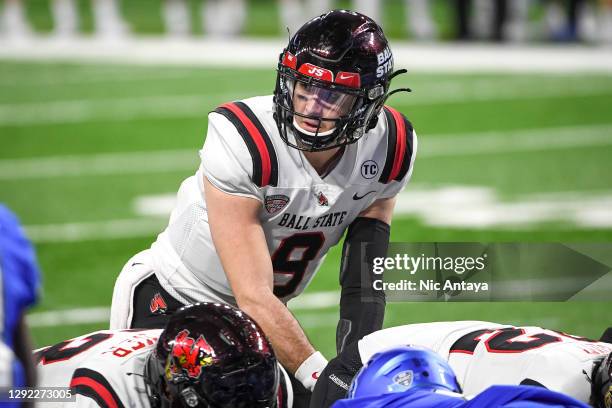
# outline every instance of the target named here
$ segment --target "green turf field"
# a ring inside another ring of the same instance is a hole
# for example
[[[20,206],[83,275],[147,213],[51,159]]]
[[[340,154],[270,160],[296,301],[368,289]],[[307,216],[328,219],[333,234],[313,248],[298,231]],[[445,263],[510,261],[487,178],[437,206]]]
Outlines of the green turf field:
[[[15,210],[34,235],[44,277],[44,291],[36,312],[109,306],[114,280],[127,258],[150,245],[166,218],[145,216],[135,210],[135,201],[142,196],[173,194],[181,181],[195,171],[207,124],[206,113],[222,102],[235,98],[268,93],[273,89],[274,72],[172,67],[146,67],[0,62],[0,199]],[[394,97],[389,103],[409,116],[419,133],[419,155],[409,189],[419,192],[435,209],[450,197],[438,194],[446,188],[457,188],[462,198],[471,198],[470,187],[494,194],[494,204],[478,201],[472,204],[478,213],[495,207],[493,223],[452,225],[431,217],[437,214],[418,211],[398,214],[391,229],[393,241],[612,241],[610,215],[612,188],[612,75],[437,75],[413,73],[399,78],[396,85],[411,86],[414,94]],[[573,302],[565,303],[458,303],[389,304],[386,325],[435,320],[482,319],[520,324],[536,324],[594,337],[609,325],[610,302]],[[337,309],[333,306],[295,310],[315,345],[332,357]],[[60,322],[33,328],[35,343],[41,345],[107,326],[100,322],[67,325]],[[333,250],[307,293],[337,291],[339,248]],[[527,211],[525,205],[535,200],[545,207],[525,221],[500,222]],[[449,219],[467,217],[466,207],[453,216]],[[580,212],[589,208],[588,217]]]

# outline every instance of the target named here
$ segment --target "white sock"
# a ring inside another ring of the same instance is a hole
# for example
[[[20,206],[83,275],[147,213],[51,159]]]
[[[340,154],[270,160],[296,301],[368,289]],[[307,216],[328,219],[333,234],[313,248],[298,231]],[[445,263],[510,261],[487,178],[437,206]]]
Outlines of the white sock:
[[[565,14],[562,6],[554,1],[548,3],[546,7],[544,20],[546,28],[546,34],[550,36],[562,30],[565,25]]]
[[[612,5],[610,6],[602,6],[604,10],[600,10],[599,18],[600,40],[604,43],[608,44],[612,44]]]
[[[431,16],[428,0],[406,0],[406,7],[408,15],[407,19],[408,23],[408,31],[412,33],[415,38],[422,40],[432,40],[436,35],[436,28]]]
[[[33,33],[26,18],[23,1],[19,0],[5,0],[1,15],[0,16],[0,27],[5,34],[11,37],[18,38],[28,37]]]
[[[474,38],[490,38],[492,35],[492,24],[494,8],[493,0],[474,0],[472,8],[472,14],[471,21],[473,29]]]
[[[167,34],[174,36],[181,37],[189,35],[191,31],[189,12],[187,4],[185,0],[164,0],[162,7],[162,15],[165,25]]]
[[[379,24],[382,24],[381,1],[379,0],[354,0],[353,3],[354,10],[367,16],[371,18]]]
[[[203,14],[204,29],[206,34],[212,36],[235,36],[241,32],[246,18],[246,8],[244,0],[207,0],[202,8]]]
[[[77,33],[78,27],[78,16],[74,0],[53,0],[51,6],[54,23],[54,30],[55,34],[66,37],[73,36]]]
[[[124,36],[128,31],[127,25],[123,21],[117,0],[92,0],[94,19],[95,21],[96,33],[102,36],[115,38]]]
[[[508,2],[508,18],[504,30],[504,36],[513,42],[523,42],[527,40],[529,36],[528,23],[528,17],[531,0],[513,0]]]
[[[332,5],[330,0],[307,0],[307,6],[306,15],[303,16],[304,20],[302,24],[311,19],[315,17],[328,12],[332,10]]]

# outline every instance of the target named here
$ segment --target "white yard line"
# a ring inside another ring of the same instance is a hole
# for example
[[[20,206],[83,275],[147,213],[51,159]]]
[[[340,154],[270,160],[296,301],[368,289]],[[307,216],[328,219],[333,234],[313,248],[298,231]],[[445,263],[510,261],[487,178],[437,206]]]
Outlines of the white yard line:
[[[398,196],[395,211],[395,216],[411,216],[417,218],[427,225],[438,227],[482,229],[487,228],[527,228],[538,223],[563,221],[586,228],[612,228],[612,191],[586,192],[561,192],[524,195],[509,201],[500,199],[492,188],[477,186],[445,185],[435,186],[412,184]],[[135,200],[134,205],[135,212],[140,215],[167,217],[174,206],[175,194],[171,193],[166,195],[142,196]]]
[[[59,71],[44,72],[36,71],[36,75],[26,72],[20,71],[7,73],[3,70],[5,76],[0,79],[0,86],[4,87],[35,88],[49,86],[62,86],[78,84],[88,86],[95,83],[110,83],[114,84],[128,82],[153,81],[165,81],[178,79],[183,80],[187,78],[195,76],[194,71],[157,69],[152,67],[143,69],[127,68],[116,68],[111,70],[103,69],[98,69],[92,66],[84,66],[84,69],[76,69],[71,69],[68,73]]]
[[[241,89],[235,92],[174,95],[151,95],[147,96],[70,100],[55,100],[43,102],[25,102],[0,104],[0,126],[15,126],[38,125],[54,123],[78,123],[103,120],[116,122],[147,118],[205,117],[209,109],[222,102],[254,95],[258,91]],[[427,83],[414,86],[414,94],[402,94],[392,97],[390,104],[397,98],[403,105],[418,106],[459,103],[569,97],[607,95],[612,94],[612,81],[579,81],[574,78],[567,81],[544,79],[534,86],[534,81],[529,81],[522,78],[501,78],[494,79],[455,81],[444,81],[437,83]],[[409,85],[409,76],[405,79]]]
[[[612,125],[589,125],[551,128],[524,129],[500,132],[484,132],[457,134],[423,135],[419,144],[418,159],[435,158],[449,156],[460,156],[547,150],[560,150],[581,147],[604,146],[612,145]],[[172,171],[195,171],[199,161],[197,149],[154,151],[149,152],[111,153],[73,156],[56,156],[37,158],[0,160],[0,180],[43,179],[59,177],[156,173]]]
[[[485,187],[452,185],[448,186],[434,186],[412,185],[406,191],[399,195],[395,211],[395,216],[410,216],[418,218],[425,224],[437,227],[482,229],[493,228],[529,228],[537,223],[565,221],[584,228],[612,228],[612,192],[573,192],[531,195],[519,197],[512,201],[502,201],[493,189]],[[145,218],[124,219],[90,222],[25,226],[28,236],[37,243],[75,242],[145,237],[152,239],[166,227],[168,215],[174,204],[174,192],[166,195],[140,197],[134,204],[138,213],[149,216]],[[320,303],[328,302],[330,298],[320,298]],[[154,208],[148,208],[153,202]]]
[[[41,312],[32,313],[27,316],[27,322],[30,327],[47,327],[64,326],[82,324],[94,324],[109,321],[110,313],[110,308],[106,307],[93,307],[91,308],[83,308]]]
[[[72,156],[64,156],[33,159],[14,159],[0,160],[0,180],[49,178],[73,176],[86,176],[149,173],[162,173],[171,171],[196,170],[199,161],[197,149],[186,149],[184,150],[170,150],[143,152],[113,153]]]
[[[516,130],[483,132],[468,134],[425,135],[419,142],[417,158],[435,158],[445,156],[457,156],[512,152],[518,152],[562,149],[569,149],[579,147],[612,145],[612,125],[600,125],[574,126],[551,128],[521,129]]]
[[[136,218],[132,219],[122,219],[91,222],[78,222],[62,224],[31,225],[25,227],[27,235],[34,241],[38,243],[49,242],[79,242],[91,240],[148,237],[152,238],[163,230],[167,222],[167,218]]]
[[[144,118],[200,117],[204,119],[215,104],[222,102],[236,99],[243,95],[237,92],[221,94],[176,95],[160,96],[149,96],[130,98],[91,99],[11,104],[0,105],[0,125],[4,126],[13,125],[35,125],[57,123],[77,123],[101,120],[114,121],[127,121]]]
[[[585,192],[571,192],[530,195],[519,197],[511,201],[501,200],[493,189],[487,187],[469,186],[447,186],[429,187],[416,185],[408,188],[399,196],[395,210],[395,215],[414,216],[427,225],[444,228],[461,228],[480,229],[501,228],[505,229],[528,228],[538,223],[564,221],[585,228],[612,228],[612,192],[593,193]]]
[[[107,42],[91,37],[82,37],[67,41],[61,41],[48,37],[35,37],[21,42],[4,42],[0,48],[0,59],[13,59],[29,61],[62,61],[172,65],[238,67],[266,67],[274,70],[280,52],[285,45],[286,39],[282,37],[268,40],[245,39],[216,40],[201,38],[191,38],[176,40],[160,37],[145,37],[129,38],[121,42]],[[431,72],[574,72],[612,72],[612,55],[603,47],[548,45],[515,45],[450,43],[418,44],[401,41],[392,41],[392,47],[396,66]]]
[[[92,307],[88,308],[83,308],[30,313],[27,318],[29,327],[50,327],[83,324],[92,324],[101,323],[109,321],[110,311],[110,307]],[[289,302],[290,309],[295,310],[316,310],[329,308],[338,306],[340,297],[340,292],[336,291],[330,292],[322,292],[306,293]],[[306,314],[306,327],[312,327],[317,326],[322,323],[310,318]],[[332,325],[336,324],[335,320]]]

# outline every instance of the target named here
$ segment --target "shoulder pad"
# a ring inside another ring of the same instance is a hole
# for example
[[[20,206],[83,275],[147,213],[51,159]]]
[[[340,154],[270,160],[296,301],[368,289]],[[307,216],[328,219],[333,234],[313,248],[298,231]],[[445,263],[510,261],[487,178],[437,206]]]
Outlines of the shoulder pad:
[[[236,128],[247,146],[253,162],[252,182],[261,188],[267,185],[276,186],[278,182],[278,162],[272,141],[254,112],[243,102],[237,101],[223,104],[213,111],[226,117]]]
[[[409,120],[402,114],[396,110],[388,106],[384,106],[384,112],[387,124],[387,153],[383,170],[379,179],[380,183],[386,184],[394,180],[399,180],[403,179],[410,167],[413,155],[413,127]]]
[[[124,407],[119,397],[111,385],[102,374],[93,370],[85,368],[78,368],[74,373],[69,386],[74,390],[74,392],[91,398],[97,402],[100,407],[105,407],[109,408],[113,407],[120,408]]]

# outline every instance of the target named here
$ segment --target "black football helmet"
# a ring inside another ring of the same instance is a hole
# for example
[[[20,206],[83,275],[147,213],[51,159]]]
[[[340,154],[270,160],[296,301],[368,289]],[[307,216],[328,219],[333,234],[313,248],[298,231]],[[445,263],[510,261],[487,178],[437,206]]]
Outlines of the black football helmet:
[[[277,395],[280,375],[276,359],[270,344],[257,324],[243,312],[230,306],[216,303],[199,303],[181,308],[171,316],[154,349],[148,357],[145,369],[145,381],[150,402],[153,408],[177,407],[238,408],[272,408],[277,406]]]
[[[592,377],[592,388],[590,404],[597,408],[612,408],[612,353],[611,353],[594,366]]]
[[[401,89],[389,93],[390,80],[405,69],[393,73],[393,56],[381,27],[370,18],[362,14],[346,10],[335,10],[310,20],[295,33],[279,57],[277,80],[274,94],[275,118],[281,136],[288,145],[301,150],[312,151],[325,150],[355,142],[366,132],[374,127],[384,102],[389,95]]]

